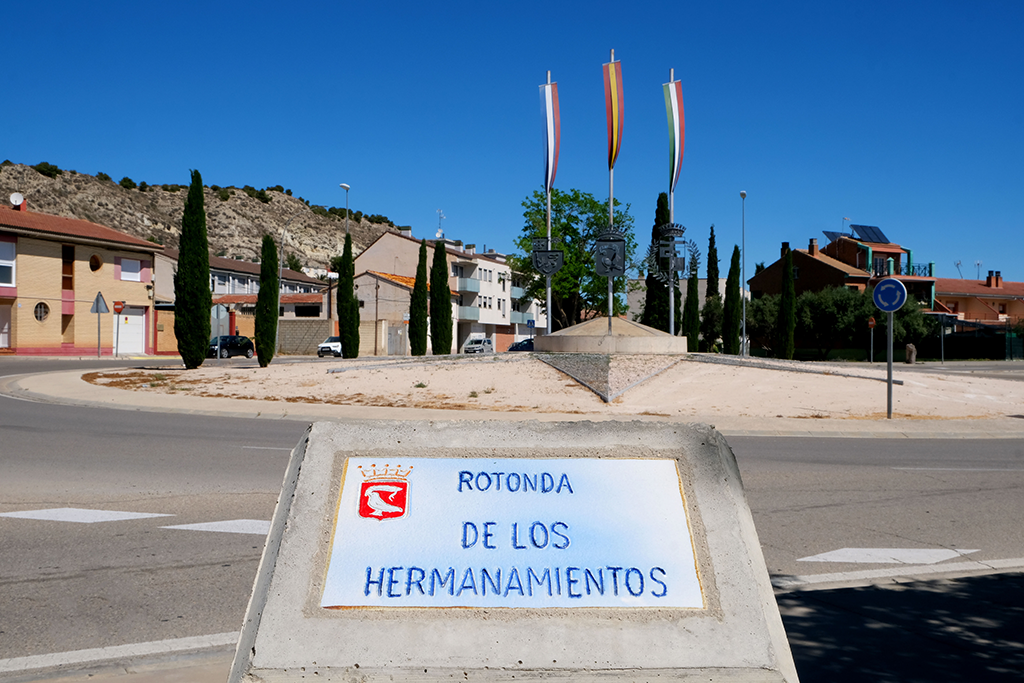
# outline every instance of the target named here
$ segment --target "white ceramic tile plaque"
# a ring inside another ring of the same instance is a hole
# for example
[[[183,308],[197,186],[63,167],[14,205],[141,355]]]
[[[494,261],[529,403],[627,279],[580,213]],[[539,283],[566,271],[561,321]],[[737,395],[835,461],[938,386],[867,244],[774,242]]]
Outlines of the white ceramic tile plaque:
[[[520,608],[625,607],[704,608],[704,603],[676,461],[655,459],[454,459],[408,458],[389,462],[368,458],[348,458],[344,471],[321,606],[327,608],[378,607],[515,607]]]

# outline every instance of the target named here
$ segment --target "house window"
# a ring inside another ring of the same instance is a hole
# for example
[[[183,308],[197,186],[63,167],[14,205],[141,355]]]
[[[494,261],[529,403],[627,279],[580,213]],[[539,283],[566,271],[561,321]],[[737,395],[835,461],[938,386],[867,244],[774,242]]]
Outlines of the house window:
[[[48,317],[50,310],[48,305],[44,302],[40,302],[36,304],[34,311],[34,316],[36,320],[40,322],[44,322]]]
[[[68,245],[62,245],[62,290],[74,290],[74,285],[73,279],[75,252],[74,246]]]
[[[0,241],[0,285],[5,286],[15,286],[15,242]]]
[[[92,272],[96,272],[102,268],[104,262],[101,256],[97,254],[95,254],[90,257],[89,265]]]
[[[1001,303],[998,307],[1000,315],[1001,314],[1005,314],[1006,312],[1006,305],[1005,303]]]
[[[795,280],[799,279],[799,267],[794,267],[792,268],[793,274],[793,280]]]
[[[139,260],[131,259],[121,259],[121,280],[126,281],[141,282],[141,263]]]

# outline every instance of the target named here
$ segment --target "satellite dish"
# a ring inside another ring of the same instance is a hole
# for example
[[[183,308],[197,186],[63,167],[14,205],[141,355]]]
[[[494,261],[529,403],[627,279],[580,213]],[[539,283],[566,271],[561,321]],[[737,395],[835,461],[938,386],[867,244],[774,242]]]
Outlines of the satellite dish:
[[[443,230],[439,228],[437,231],[435,236],[439,239],[443,237]]]
[[[24,201],[24,196],[16,192],[10,195],[10,201],[13,206],[20,206]]]

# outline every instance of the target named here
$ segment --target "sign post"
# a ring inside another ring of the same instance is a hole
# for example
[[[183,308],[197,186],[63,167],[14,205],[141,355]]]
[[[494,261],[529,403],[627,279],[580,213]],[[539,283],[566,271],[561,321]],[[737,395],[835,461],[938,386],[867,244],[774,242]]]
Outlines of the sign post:
[[[116,325],[114,355],[115,357],[119,355],[119,333],[121,324],[120,315],[124,308],[124,301],[114,301],[112,307],[116,317]]]
[[[892,419],[892,381],[893,341],[893,313],[905,304],[907,297],[907,292],[903,283],[894,278],[886,278],[875,287],[872,297],[875,304],[880,310],[888,314],[887,329],[887,418]]]
[[[869,362],[873,364],[873,341],[874,329],[876,325],[876,322],[873,316],[868,318],[868,325],[870,332],[870,349]]]
[[[97,358],[101,357],[101,315],[109,312],[109,310],[101,292],[98,291],[90,310],[90,313],[94,313],[97,314]]]

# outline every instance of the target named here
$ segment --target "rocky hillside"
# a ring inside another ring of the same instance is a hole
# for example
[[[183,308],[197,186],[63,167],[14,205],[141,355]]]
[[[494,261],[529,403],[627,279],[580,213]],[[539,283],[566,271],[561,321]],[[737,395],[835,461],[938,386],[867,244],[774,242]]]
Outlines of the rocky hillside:
[[[65,170],[51,178],[26,165],[5,162],[0,167],[0,201],[6,202],[15,191],[25,196],[29,210],[88,220],[169,247],[177,248],[187,186],[168,185],[126,189],[113,180]],[[271,233],[278,241],[285,223],[284,253],[297,255],[303,266],[324,267],[332,256],[340,256],[343,248],[345,226],[343,218],[330,214],[320,207],[310,207],[301,199],[273,189],[262,190],[266,203],[238,188],[206,187],[205,196],[209,242],[212,255],[258,260],[263,233]],[[386,230],[397,230],[391,223],[374,223],[362,217],[358,222],[351,219],[349,226],[356,252],[362,250]]]

